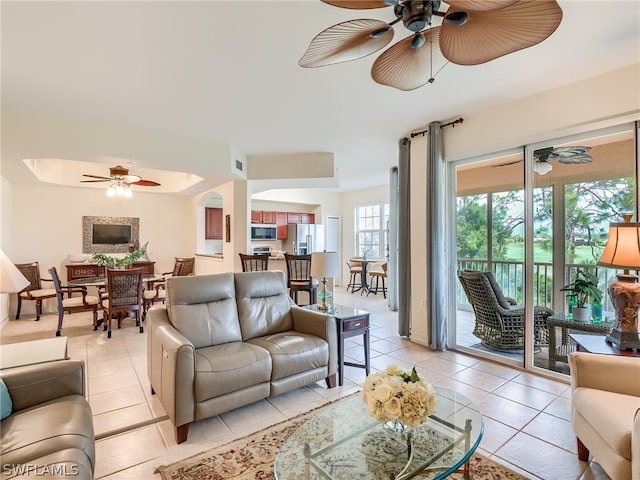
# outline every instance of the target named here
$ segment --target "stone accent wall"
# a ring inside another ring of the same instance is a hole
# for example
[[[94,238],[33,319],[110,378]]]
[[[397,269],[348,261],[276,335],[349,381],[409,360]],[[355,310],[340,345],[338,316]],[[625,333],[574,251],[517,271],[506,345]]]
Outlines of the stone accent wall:
[[[83,233],[83,253],[87,254],[100,253],[128,253],[133,250],[139,248],[139,218],[127,217],[111,217],[89,216],[83,216],[82,235]],[[92,226],[95,224],[108,224],[131,225],[131,236],[133,244],[131,247],[125,244],[121,245],[92,245]]]

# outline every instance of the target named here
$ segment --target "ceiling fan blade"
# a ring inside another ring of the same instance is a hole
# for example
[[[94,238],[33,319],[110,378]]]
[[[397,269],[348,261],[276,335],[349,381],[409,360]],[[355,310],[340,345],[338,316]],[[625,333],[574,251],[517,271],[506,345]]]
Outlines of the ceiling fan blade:
[[[374,9],[378,8],[389,7],[390,5],[381,0],[320,0],[323,2],[330,5],[343,8],[352,9]]]
[[[584,154],[580,154],[576,155],[568,156],[552,157],[560,163],[565,164],[583,164],[592,162],[592,157],[588,155]]]
[[[307,68],[324,66],[358,59],[379,51],[392,41],[394,30],[385,22],[379,20],[365,19],[358,19],[337,24],[323,31],[312,40],[306,52],[299,61],[299,65]],[[375,34],[380,31],[380,35]]]
[[[142,186],[160,186],[160,184],[156,182],[148,180],[142,179],[139,180],[135,182],[127,182],[133,185]]]
[[[371,73],[372,77],[377,83],[389,86],[405,91],[413,90],[433,81],[433,77],[446,65],[447,61],[441,53],[438,43],[440,28],[435,27],[420,33],[425,37],[424,44],[418,48],[412,48],[414,36],[407,37],[390,47],[377,58],[372,67]]]
[[[79,182],[84,183],[100,183],[110,181],[110,179],[104,179],[102,180],[82,180]]]
[[[473,0],[452,0],[445,2],[452,8],[457,10],[472,11],[483,11],[498,10],[512,5],[521,0],[485,0],[481,1]]]
[[[520,163],[524,160],[514,160],[516,161],[507,162],[499,164],[493,165],[491,166],[494,167],[500,167],[507,166],[519,163]]]
[[[121,176],[121,178],[124,182],[131,184],[135,184],[134,183],[139,181],[143,179],[139,176],[137,175],[133,175],[128,174]]]
[[[591,147],[581,146],[566,146],[564,147],[557,147],[553,148],[552,153],[553,156],[564,157],[568,156],[581,155],[591,150]]]
[[[108,181],[112,179],[109,177],[99,176],[95,175],[83,174],[84,177],[92,178],[96,179],[100,179],[102,181]]]
[[[461,65],[477,65],[537,44],[549,37],[557,28],[562,18],[562,11],[555,0],[523,0],[510,6],[496,10],[484,11],[464,10],[468,15],[468,21],[462,25],[456,26],[446,21],[446,17],[461,10],[453,7],[448,10],[441,27],[440,44],[443,54],[450,62]]]

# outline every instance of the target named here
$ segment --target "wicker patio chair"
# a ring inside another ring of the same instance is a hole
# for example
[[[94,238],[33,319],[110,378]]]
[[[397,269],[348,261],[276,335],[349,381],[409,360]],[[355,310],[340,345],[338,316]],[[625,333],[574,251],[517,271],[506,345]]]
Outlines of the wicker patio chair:
[[[242,272],[261,271],[268,270],[268,265],[269,255],[251,255],[239,253],[240,258],[242,263]]]
[[[525,312],[524,307],[518,307],[513,299],[504,296],[491,272],[471,271],[459,271],[458,276],[475,314],[475,325],[473,334],[481,340],[482,344],[500,350],[524,350],[524,338]],[[534,347],[548,346],[547,317],[553,314],[553,310],[543,306],[534,306]]]

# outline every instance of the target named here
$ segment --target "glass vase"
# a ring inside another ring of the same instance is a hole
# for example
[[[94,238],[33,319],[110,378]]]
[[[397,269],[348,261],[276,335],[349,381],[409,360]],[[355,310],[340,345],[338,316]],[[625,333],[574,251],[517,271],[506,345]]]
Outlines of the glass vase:
[[[403,434],[409,432],[410,428],[398,419],[394,419],[384,423],[383,426],[386,430],[396,433]]]

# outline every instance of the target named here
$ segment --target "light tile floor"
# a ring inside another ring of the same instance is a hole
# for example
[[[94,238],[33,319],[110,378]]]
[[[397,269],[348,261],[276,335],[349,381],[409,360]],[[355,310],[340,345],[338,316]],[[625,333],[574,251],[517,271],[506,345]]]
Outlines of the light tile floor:
[[[255,431],[359,390],[365,378],[364,369],[346,367],[344,386],[328,390],[322,382],[273,398],[267,399],[191,425],[188,441],[178,446],[174,440],[173,429],[161,405],[151,393],[146,371],[146,332],[141,335],[132,322],[127,322],[108,339],[103,331],[93,332],[90,326],[90,314],[76,313],[65,318],[63,334],[67,336],[70,356],[86,361],[88,397],[93,410],[96,435],[96,478],[110,480],[159,478],[154,469]],[[381,370],[393,362],[408,369],[415,365],[419,373],[432,384],[456,390],[475,401],[483,414],[485,431],[479,448],[480,452],[532,479],[557,480],[592,480],[609,478],[594,460],[590,464],[577,460],[575,440],[570,423],[570,390],[569,383],[542,377],[517,369],[451,350],[440,352],[413,343],[397,335],[397,313],[389,311],[382,294],[366,296],[344,292],[344,287],[338,287],[335,298],[337,303],[371,311],[371,361],[373,370]],[[0,332],[2,344],[54,336],[57,322],[57,314],[45,314],[37,324],[30,315],[8,322]],[[352,338],[347,341],[346,355],[353,361],[363,361],[362,338]]]

